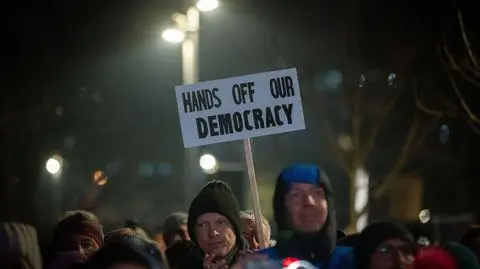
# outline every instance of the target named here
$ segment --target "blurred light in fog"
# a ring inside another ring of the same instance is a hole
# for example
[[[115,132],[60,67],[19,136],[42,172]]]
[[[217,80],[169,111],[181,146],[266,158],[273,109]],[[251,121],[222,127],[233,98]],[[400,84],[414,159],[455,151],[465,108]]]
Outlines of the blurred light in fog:
[[[419,215],[419,219],[421,223],[428,223],[430,221],[431,215],[430,210],[426,209],[424,209],[420,211]]]
[[[98,170],[94,172],[93,176],[93,180],[96,185],[101,186],[105,185],[108,181],[108,178],[103,171],[99,170]]]
[[[179,29],[173,28],[172,28],[165,30],[162,34],[162,38],[166,41],[172,43],[180,43],[184,41],[185,37],[185,33]]]
[[[139,174],[143,175],[141,176],[149,177],[153,176],[153,175],[155,171],[155,167],[152,163],[148,162],[141,162],[139,166]]]
[[[200,158],[199,162],[200,166],[204,172],[208,174],[212,174],[218,171],[218,163],[216,159],[213,155],[209,154],[203,154]]]
[[[54,155],[48,159],[46,163],[45,167],[48,173],[49,173],[52,175],[57,175],[61,173],[63,160],[59,155]]]
[[[197,9],[203,12],[206,12],[214,10],[219,7],[219,1],[217,0],[198,0],[196,4]]]
[[[168,163],[160,163],[157,167],[157,172],[162,176],[168,176],[172,174],[172,164]]]

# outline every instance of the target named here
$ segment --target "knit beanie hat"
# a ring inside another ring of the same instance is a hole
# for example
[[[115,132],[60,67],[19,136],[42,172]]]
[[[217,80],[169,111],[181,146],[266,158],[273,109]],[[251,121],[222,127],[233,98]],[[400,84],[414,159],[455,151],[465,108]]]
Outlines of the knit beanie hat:
[[[192,241],[196,243],[195,225],[198,218],[202,215],[208,213],[217,213],[226,217],[230,222],[237,238],[237,245],[241,247],[243,243],[241,230],[240,209],[239,204],[230,187],[225,182],[217,180],[214,180],[207,183],[193,200],[190,206],[188,214],[188,221],[187,223],[188,231]]]
[[[11,268],[36,269],[42,269],[42,263],[36,230],[32,226],[20,223],[12,222],[0,222],[0,268]]]
[[[457,263],[459,269],[480,269],[480,266],[478,261],[475,255],[466,247],[462,245],[457,243],[450,242],[443,245],[444,249],[450,253],[453,256]]]
[[[103,246],[104,238],[103,230],[102,226],[98,220],[89,219],[85,214],[92,214],[88,212],[79,211],[71,215],[67,216],[59,222],[55,228],[53,235],[53,240],[52,244],[56,251],[60,251],[65,238],[72,235],[77,235],[86,236],[91,238],[97,243],[99,247]]]
[[[355,260],[359,269],[365,269],[369,268],[370,264],[370,260],[372,255],[378,246],[383,242],[390,239],[399,239],[412,246],[412,250],[416,250],[416,246],[413,237],[405,227],[401,225],[389,222],[377,222],[379,223],[374,223],[366,227],[360,234],[357,240],[356,245],[354,249]]]

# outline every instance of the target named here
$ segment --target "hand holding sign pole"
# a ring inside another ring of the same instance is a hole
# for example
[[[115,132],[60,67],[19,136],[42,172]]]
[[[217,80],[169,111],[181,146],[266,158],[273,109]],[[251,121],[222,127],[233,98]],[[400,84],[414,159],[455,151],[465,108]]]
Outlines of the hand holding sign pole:
[[[185,148],[197,147],[204,145],[239,140],[243,140],[244,150],[258,233],[261,244],[264,244],[262,228],[261,213],[250,138],[300,130],[305,129],[304,117],[296,68],[274,71],[180,86],[176,86],[176,96],[181,125],[183,140]]]

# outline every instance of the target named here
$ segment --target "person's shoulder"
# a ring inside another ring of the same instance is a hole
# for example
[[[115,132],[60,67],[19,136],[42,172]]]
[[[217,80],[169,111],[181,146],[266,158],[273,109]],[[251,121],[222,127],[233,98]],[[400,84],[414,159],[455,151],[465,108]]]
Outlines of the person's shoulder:
[[[353,247],[343,246],[336,246],[334,251],[335,255],[347,255],[352,254],[353,256]]]
[[[261,254],[266,255],[270,258],[278,258],[278,253],[275,247],[268,247],[270,248],[261,249],[256,251],[255,253],[257,254]]]
[[[353,249],[352,247],[341,246],[337,246],[334,251],[333,256],[331,260],[332,262],[329,264],[328,269],[350,269],[355,268],[355,265]]]

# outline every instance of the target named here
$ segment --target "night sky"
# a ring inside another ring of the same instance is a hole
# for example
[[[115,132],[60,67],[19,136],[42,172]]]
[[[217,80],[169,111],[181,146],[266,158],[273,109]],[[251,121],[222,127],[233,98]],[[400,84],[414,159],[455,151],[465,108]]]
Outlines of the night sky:
[[[1,111],[2,186],[2,218],[14,218],[37,222],[43,213],[54,219],[48,199],[57,187],[63,189],[59,210],[75,208],[91,186],[91,175],[96,170],[105,170],[110,181],[99,193],[94,205],[95,211],[112,222],[121,222],[127,218],[138,218],[152,227],[162,222],[164,215],[173,210],[185,209],[182,198],[174,195],[182,187],[183,147],[173,87],[181,83],[181,46],[166,43],[161,38],[162,30],[171,25],[170,14],[185,10],[191,2],[174,0],[104,0],[52,0],[48,1],[10,1],[2,7],[3,29]],[[465,58],[454,7],[461,7],[471,35],[474,50],[480,55],[480,34],[472,25],[480,25],[472,2],[428,1],[310,1],[224,0],[220,9],[201,16],[200,49],[200,77],[202,81],[291,67],[298,69],[304,105],[307,131],[257,138],[253,142],[257,172],[261,185],[274,180],[280,168],[292,162],[312,162],[321,164],[331,176],[337,197],[337,212],[340,224],[344,226],[348,221],[348,177],[335,160],[330,141],[321,130],[326,118],[336,136],[350,132],[352,84],[356,89],[362,74],[366,77],[369,92],[364,95],[363,114],[379,115],[374,108],[383,105],[385,92],[403,86],[396,105],[377,138],[366,165],[371,174],[373,189],[395,164],[415,113],[422,113],[422,126],[430,126],[420,152],[416,152],[402,173],[415,173],[424,180],[424,206],[440,213],[471,213],[478,202],[472,190],[479,186],[479,162],[476,154],[480,148],[480,125],[467,114],[448,80],[441,42],[446,39],[455,56],[463,64]],[[67,161],[68,167],[60,185],[52,182],[44,172],[45,159],[57,152]],[[241,142],[231,142],[207,147],[204,151],[212,152],[221,160],[242,161]],[[474,114],[480,115],[479,89],[467,83],[459,84]],[[441,111],[442,117],[420,111],[414,97],[417,92],[422,103],[432,111]],[[366,116],[365,129],[370,131],[376,122]],[[390,74],[396,74],[395,86],[387,80]],[[439,203],[437,197],[444,197],[451,202]],[[368,138],[370,132],[363,132],[362,139]]]

